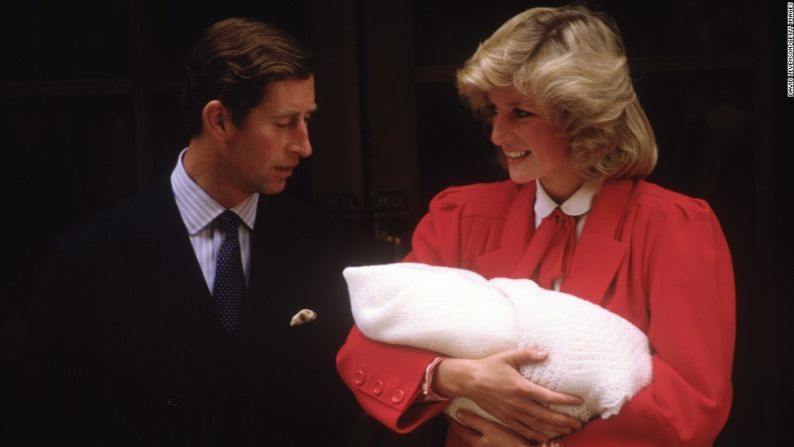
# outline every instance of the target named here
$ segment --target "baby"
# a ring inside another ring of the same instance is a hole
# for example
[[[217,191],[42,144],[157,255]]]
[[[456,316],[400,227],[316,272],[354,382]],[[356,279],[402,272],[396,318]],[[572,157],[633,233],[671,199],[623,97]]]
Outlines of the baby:
[[[387,343],[413,346],[457,358],[480,358],[505,350],[530,346],[548,352],[545,362],[523,366],[519,372],[528,379],[547,388],[581,397],[585,402],[578,406],[551,406],[554,410],[586,421],[595,416],[607,418],[618,413],[623,404],[651,381],[652,369],[648,340],[644,333],[623,318],[595,304],[568,294],[544,289],[531,280],[499,278],[488,280],[471,271],[413,263],[390,264],[345,268],[344,274],[348,287],[354,319],[361,331],[371,339]],[[445,411],[452,416],[462,407],[499,422],[467,398],[453,399]]]

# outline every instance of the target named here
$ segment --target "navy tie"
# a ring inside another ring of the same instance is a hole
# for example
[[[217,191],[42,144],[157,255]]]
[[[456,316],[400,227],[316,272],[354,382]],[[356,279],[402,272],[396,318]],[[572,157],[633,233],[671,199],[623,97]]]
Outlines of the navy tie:
[[[215,278],[213,286],[213,296],[216,302],[222,323],[227,333],[233,333],[238,326],[240,310],[246,287],[246,283],[242,265],[238,235],[238,228],[242,220],[232,211],[226,210],[214,220],[214,225],[226,234],[217,255]]]

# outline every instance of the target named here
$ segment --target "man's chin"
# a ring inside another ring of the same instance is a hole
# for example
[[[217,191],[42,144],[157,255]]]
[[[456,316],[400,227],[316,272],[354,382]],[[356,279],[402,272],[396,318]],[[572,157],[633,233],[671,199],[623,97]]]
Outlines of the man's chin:
[[[281,181],[272,181],[260,188],[260,194],[266,195],[270,195],[282,193],[286,186],[286,180]]]

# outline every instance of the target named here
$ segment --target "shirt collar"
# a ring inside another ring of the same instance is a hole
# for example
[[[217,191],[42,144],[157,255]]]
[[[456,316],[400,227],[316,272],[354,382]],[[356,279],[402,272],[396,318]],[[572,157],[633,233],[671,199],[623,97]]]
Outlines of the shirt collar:
[[[171,175],[171,183],[177,205],[188,232],[192,236],[207,227],[219,215],[225,210],[223,206],[209,196],[187,173],[183,164],[183,158],[187,148],[180,152],[176,166]],[[258,201],[258,194],[253,194],[231,209],[240,217],[249,230],[253,229],[256,218],[256,212]]]
[[[603,180],[597,180],[585,183],[570,197],[566,201],[559,205],[550,197],[543,187],[539,179],[536,180],[537,192],[534,207],[535,215],[542,219],[546,217],[553,212],[554,209],[559,206],[565,214],[575,217],[583,215],[589,212],[593,201],[603,184]]]

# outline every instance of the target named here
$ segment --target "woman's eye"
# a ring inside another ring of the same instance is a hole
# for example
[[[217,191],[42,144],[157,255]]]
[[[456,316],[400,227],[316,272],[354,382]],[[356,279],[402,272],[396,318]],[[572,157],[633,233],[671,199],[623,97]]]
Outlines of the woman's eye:
[[[486,106],[479,110],[479,116],[482,121],[486,123],[492,123],[493,119],[496,114],[496,109],[494,105]]]
[[[529,117],[534,115],[534,113],[525,110],[519,109],[515,109],[514,108],[513,113],[516,118],[524,118]]]

